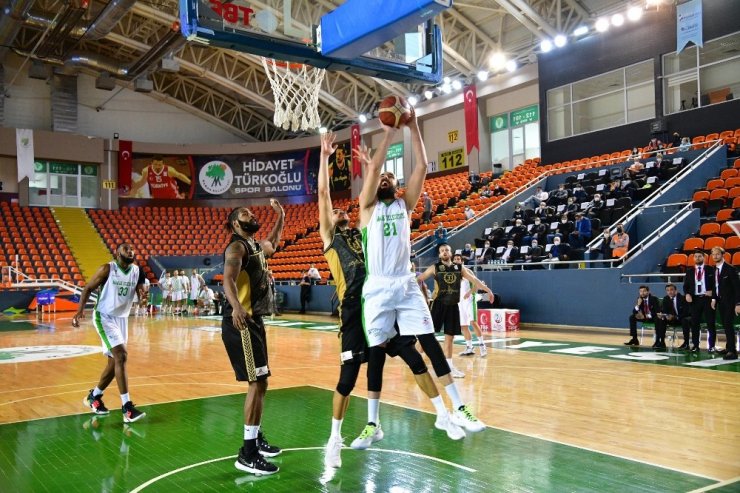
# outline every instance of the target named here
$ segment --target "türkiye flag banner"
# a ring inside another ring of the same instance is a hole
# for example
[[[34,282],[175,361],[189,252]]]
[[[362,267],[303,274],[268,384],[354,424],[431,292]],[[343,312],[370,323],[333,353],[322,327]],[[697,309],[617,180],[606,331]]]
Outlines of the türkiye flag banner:
[[[118,161],[118,187],[124,195],[128,194],[130,192],[132,184],[132,165],[133,161],[132,156],[132,141],[128,140],[119,140]]]
[[[355,150],[360,148],[361,142],[360,124],[355,124],[351,126],[351,136],[350,143],[351,147],[352,165],[352,178],[362,177],[362,166],[360,160],[356,156],[356,152]]]
[[[464,110],[465,120],[466,142],[466,154],[470,154],[473,148],[479,150],[478,114],[476,85],[472,84],[464,88]]]

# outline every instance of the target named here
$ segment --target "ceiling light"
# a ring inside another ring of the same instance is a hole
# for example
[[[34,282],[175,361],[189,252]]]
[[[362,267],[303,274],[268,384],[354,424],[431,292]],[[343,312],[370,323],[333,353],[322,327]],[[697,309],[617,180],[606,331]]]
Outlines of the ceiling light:
[[[518,67],[516,60],[509,60],[506,64],[505,68],[506,68],[507,71],[511,72],[515,71]]]
[[[440,88],[441,91],[446,94],[450,94],[452,89],[449,83],[444,83]]]
[[[540,47],[542,52],[545,53],[551,51],[553,46],[551,41],[548,39],[546,39],[541,42]]]
[[[495,72],[504,68],[507,60],[504,54],[500,52],[495,52],[490,56],[489,61],[489,65]]]
[[[577,37],[582,36],[588,33],[590,29],[586,26],[580,26],[574,30],[573,35]]]
[[[451,82],[452,89],[456,90],[460,90],[462,88],[462,84],[461,81],[457,80],[455,80]]]
[[[367,120],[367,116],[364,114],[360,114],[359,116],[359,120],[361,123],[365,123]]]
[[[444,84],[449,84],[451,81],[450,77],[446,76],[443,79]]]
[[[424,92],[424,96],[427,100],[431,99],[434,95],[434,92],[431,90],[425,90]]]
[[[328,130],[327,129],[327,128],[322,126],[322,127],[319,128],[319,133],[322,134],[326,134]]]
[[[567,39],[565,35],[559,34],[554,39],[554,43],[556,47],[560,48],[566,45],[567,43]]]
[[[624,17],[622,14],[618,13],[614,14],[611,18],[611,22],[615,27],[619,27],[623,25],[624,23]]]
[[[642,14],[642,8],[641,8],[637,6],[633,6],[628,9],[627,13],[627,17],[630,21],[634,22],[639,20],[641,18]]]
[[[477,78],[482,82],[487,80],[488,78],[488,71],[482,70],[477,73]]]
[[[608,30],[609,28],[609,20],[603,17],[597,20],[595,24],[595,27],[598,32],[604,32]]]
[[[418,102],[418,98],[415,96],[413,95],[407,98],[408,103],[412,106],[415,106]]]

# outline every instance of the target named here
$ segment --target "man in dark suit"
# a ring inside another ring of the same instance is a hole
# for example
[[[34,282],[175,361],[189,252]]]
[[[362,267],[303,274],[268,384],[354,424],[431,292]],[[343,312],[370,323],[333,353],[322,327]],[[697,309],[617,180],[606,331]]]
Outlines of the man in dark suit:
[[[726,338],[726,349],[719,351],[725,360],[738,360],[735,337],[734,324],[734,318],[736,314],[740,314],[740,281],[736,268],[723,260],[725,250],[719,246],[711,249],[711,256],[715,263],[715,290],[711,303],[713,308],[717,307],[724,330]]]
[[[639,346],[639,341],[637,338],[637,321],[646,322],[656,322],[659,309],[658,305],[659,301],[657,297],[651,294],[648,286],[643,285],[639,287],[639,297],[629,318],[631,339],[623,344],[630,346]]]
[[[661,310],[656,321],[656,341],[653,347],[661,349],[666,349],[665,337],[667,326],[681,326],[683,333],[683,344],[678,348],[684,350],[688,350],[689,346],[691,322],[689,307],[683,296],[678,295],[676,286],[672,283],[666,284],[666,295],[663,299],[661,305]]]
[[[695,266],[687,269],[683,287],[685,299],[689,304],[691,317],[691,352],[699,352],[700,326],[703,315],[706,320],[709,334],[708,339],[708,349],[710,353],[717,351],[714,346],[716,337],[715,324],[715,310],[711,303],[713,293],[715,289],[715,272],[712,266],[704,265],[704,252],[697,250],[694,254]]]
[[[495,252],[491,246],[489,241],[486,241],[481,251],[480,256],[476,257],[476,262],[479,264],[486,264],[494,258]]]
[[[506,246],[502,252],[500,256],[496,257],[500,260],[507,263],[514,263],[518,259],[519,255],[519,250],[514,244],[514,239],[509,239]]]

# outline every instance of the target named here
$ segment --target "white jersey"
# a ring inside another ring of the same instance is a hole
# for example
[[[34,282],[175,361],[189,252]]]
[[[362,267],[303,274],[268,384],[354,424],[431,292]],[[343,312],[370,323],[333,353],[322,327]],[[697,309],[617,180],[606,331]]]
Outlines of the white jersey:
[[[170,282],[168,288],[171,292],[180,292],[182,288],[180,276],[178,275],[173,275],[170,280]]]
[[[371,276],[396,277],[406,277],[411,274],[409,270],[410,254],[410,222],[404,199],[396,199],[388,205],[380,201],[376,203],[370,221],[362,230],[363,244],[367,274]]]
[[[103,285],[95,307],[95,311],[115,317],[127,317],[131,309],[133,303],[140,274],[138,265],[131,264],[127,271],[122,270],[115,261],[109,262],[110,271],[107,280]]]
[[[200,290],[200,275],[190,275],[190,299],[196,299]]]
[[[189,290],[189,280],[187,276],[183,275],[179,276],[181,288],[181,291],[185,294],[187,294]]]

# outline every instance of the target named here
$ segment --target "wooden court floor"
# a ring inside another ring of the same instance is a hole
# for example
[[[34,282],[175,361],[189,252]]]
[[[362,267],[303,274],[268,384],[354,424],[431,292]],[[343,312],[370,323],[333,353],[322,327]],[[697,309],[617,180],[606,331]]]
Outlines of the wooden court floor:
[[[463,396],[490,429],[464,440],[484,464],[493,449],[514,439],[525,440],[504,453],[525,469],[545,468],[549,477],[559,477],[559,483],[528,483],[523,478],[519,491],[630,491],[668,491],[740,491],[740,364],[715,365],[706,353],[694,361],[678,353],[656,354],[646,348],[636,353],[620,346],[625,333],[526,328],[516,333],[486,335],[489,357],[454,358],[467,377],[456,380]],[[19,491],[13,483],[24,475],[22,463],[44,459],[29,457],[22,444],[39,442],[72,420],[88,420],[80,401],[97,380],[105,359],[87,345],[99,347],[99,339],[89,321],[76,329],[70,325],[71,314],[60,314],[40,321],[22,318],[0,321],[0,491]],[[156,436],[158,410],[200,398],[227,399],[235,432],[227,450],[234,453],[240,442],[239,419],[244,385],[235,381],[221,342],[217,318],[131,318],[129,336],[130,397],[151,417],[146,436]],[[296,402],[289,419],[300,422],[301,406],[311,401],[310,424],[314,445],[325,443],[329,430],[331,395],[338,373],[338,343],[334,318],[287,314],[268,327],[271,372],[270,387],[277,402]],[[392,420],[408,419],[408,413],[432,413],[433,407],[415,385],[403,363],[394,359],[385,364],[381,422],[401,438],[406,428],[382,421],[386,408]],[[363,426],[366,405],[363,399],[354,399],[343,432],[349,443]],[[439,491],[513,491],[497,487],[493,464],[488,470],[478,470],[476,480],[491,485],[465,489],[453,478],[449,489],[440,487]],[[622,465],[585,484],[576,479],[580,472],[611,460],[620,460],[639,469],[632,470]],[[544,444],[587,455],[539,457],[537,461],[527,462]],[[112,412],[105,422],[120,424],[119,400],[114,383],[105,399]],[[315,491],[376,491],[354,479],[334,488],[316,487]],[[90,354],[38,360],[57,355],[49,345]],[[52,484],[29,483],[31,489],[58,491]],[[365,379],[362,375],[354,394],[365,397]],[[27,422],[42,418],[51,428],[29,426]],[[120,482],[115,490],[129,491],[136,485]],[[436,449],[442,457],[448,447],[446,437]],[[393,448],[393,433],[381,442],[385,448]],[[419,467],[419,476],[444,474]],[[408,450],[423,446],[406,436]],[[232,475],[230,462],[219,473],[220,477]],[[156,490],[182,489],[182,485],[165,488],[162,482]],[[302,476],[290,479],[299,483],[312,480]],[[260,491],[283,491],[273,486]],[[207,414],[195,421],[211,419]],[[290,478],[288,468],[281,476]]]

